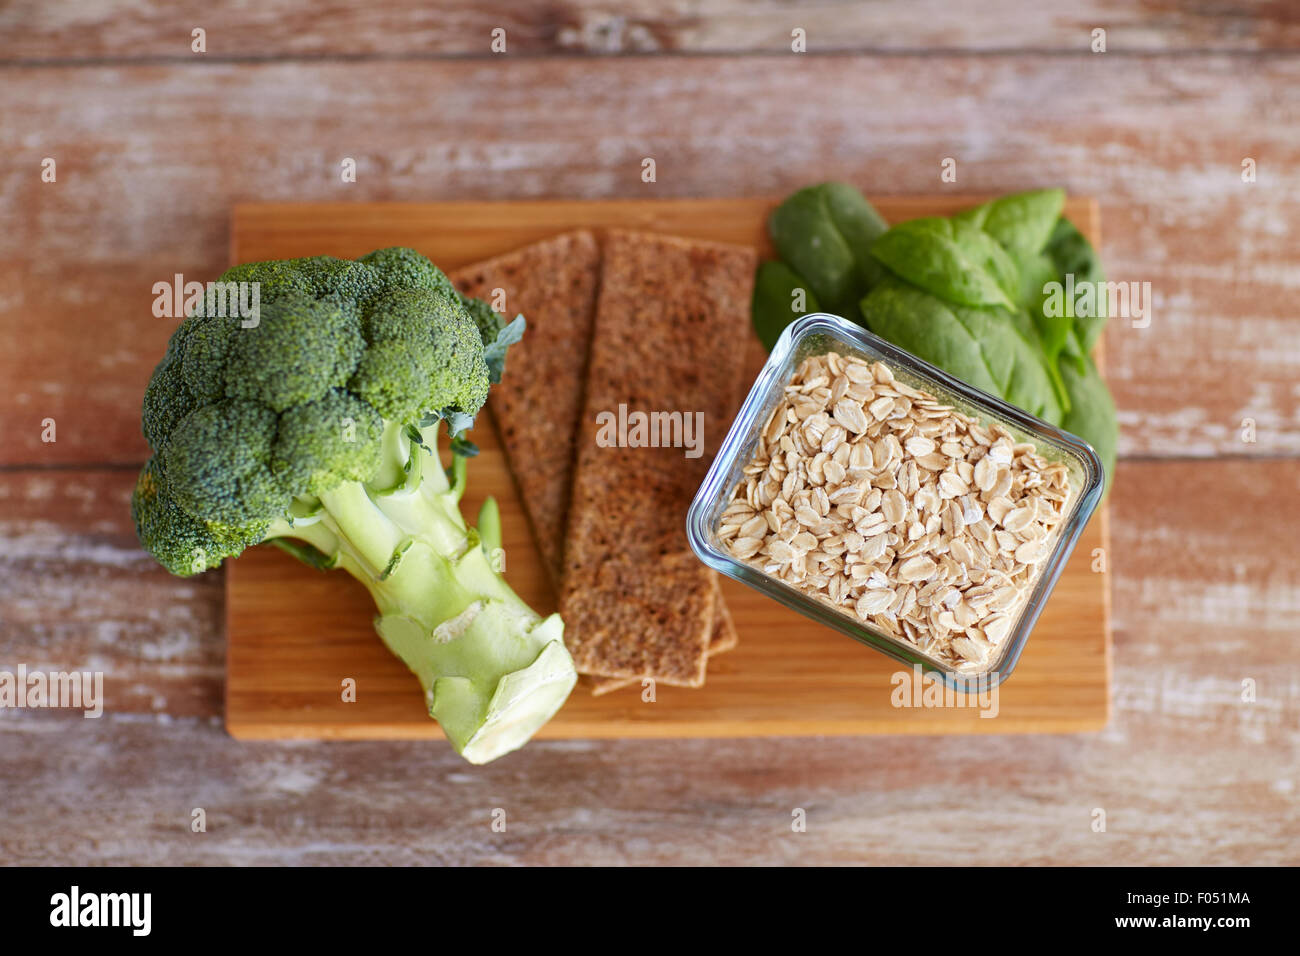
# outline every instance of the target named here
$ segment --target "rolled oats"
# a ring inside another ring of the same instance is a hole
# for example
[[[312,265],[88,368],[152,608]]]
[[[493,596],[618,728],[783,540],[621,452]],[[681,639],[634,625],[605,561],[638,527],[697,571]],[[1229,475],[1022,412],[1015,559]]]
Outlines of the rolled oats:
[[[829,353],[805,359],[760,431],[758,447],[719,522],[718,536],[732,555],[963,672],[988,668],[1028,599],[1034,574],[1051,550],[1051,532],[1062,523],[1070,482],[1065,465],[1047,461],[1032,443],[1020,442],[997,422],[987,426],[895,378],[883,363]]]

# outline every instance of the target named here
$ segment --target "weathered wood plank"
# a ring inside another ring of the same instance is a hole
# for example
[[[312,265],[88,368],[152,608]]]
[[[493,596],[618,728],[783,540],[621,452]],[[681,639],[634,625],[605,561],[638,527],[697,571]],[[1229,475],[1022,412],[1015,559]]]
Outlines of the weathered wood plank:
[[[180,580],[166,573],[138,546],[128,510],[135,469],[90,470],[60,469],[0,473],[0,635],[0,669],[12,670],[22,662],[32,670],[104,671],[106,710],[120,712],[212,715],[221,709],[225,652],[222,631],[223,572]]]
[[[1300,462],[1231,460],[1199,462],[1125,462],[1120,467],[1111,499],[1116,711],[1141,696],[1140,710],[1158,706],[1157,687],[1142,670],[1159,662],[1188,676],[1215,670],[1220,690],[1244,677],[1281,681],[1271,714],[1300,720],[1300,689],[1290,665],[1293,635],[1300,629],[1300,542],[1277,531],[1300,526]],[[0,471],[0,609],[0,668],[25,662],[36,668],[69,669],[101,666],[109,673],[111,711],[214,715],[221,711],[221,571],[183,580],[166,574],[138,549],[129,517],[129,497],[136,473],[126,468],[104,470]],[[1193,710],[1208,702],[1204,695],[1189,700]]]
[[[214,4],[191,0],[153,5],[114,0],[89,4],[81,0],[20,0],[0,10],[0,61],[190,59],[192,29],[205,28],[207,56],[214,58],[333,57],[492,57],[493,29],[505,29],[507,55],[789,52],[794,28],[805,30],[808,52],[1046,50],[1088,53],[1094,28],[1106,28],[1108,51],[1300,49],[1300,22],[1280,3],[1238,0],[1198,6],[1163,0],[1135,5],[1124,0],[1092,0],[1048,7],[1025,0],[993,0],[963,9],[943,0],[823,0],[817,4],[793,5],[773,0],[671,0],[517,0],[467,4],[451,0],[305,4],[291,0]]]
[[[1300,764],[1300,686],[1294,664],[1294,636],[1300,628],[1300,543],[1277,530],[1300,526],[1300,461],[1122,463],[1112,498],[1116,693],[1113,720],[1105,732],[1065,737],[928,737],[804,740],[538,742],[492,766],[470,769],[441,742],[244,744],[227,738],[219,723],[219,579],[169,580],[131,551],[123,504],[132,476],[126,470],[1,475],[0,667],[74,668],[96,661],[107,669],[108,711],[98,722],[59,712],[0,712],[1,802],[0,859],[51,863],[932,863],[1300,864],[1296,769]],[[200,805],[208,812],[209,833],[189,832],[190,810]],[[791,810],[808,811],[808,833],[791,833]],[[491,812],[499,806],[507,812],[507,833],[491,832]],[[1257,702],[1241,702],[1242,678],[1257,680]],[[1090,830],[1096,807],[1107,810],[1107,833]]]
[[[208,721],[110,716],[97,721],[40,713],[0,721],[6,772],[0,779],[6,825],[0,832],[0,854],[10,863],[222,865],[529,864],[605,865],[902,864],[1251,865],[1300,863],[1293,766],[1271,740],[1254,739],[1238,725],[1195,724],[1178,715],[1134,712],[1123,733],[1082,737],[933,737],[800,740],[540,742],[485,768],[469,768],[442,745],[411,743],[239,743]],[[199,806],[207,813],[207,833],[190,832],[191,812]],[[806,811],[807,833],[791,832],[792,813]],[[1105,810],[1106,833],[1093,832],[1094,810]],[[497,809],[505,811],[506,832],[490,829]]]
[[[454,198],[763,195],[829,177],[849,178],[873,193],[989,193],[1048,184],[1099,197],[1107,227],[1102,249],[1113,279],[1151,282],[1156,308],[1145,330],[1115,320],[1108,335],[1111,381],[1123,413],[1125,455],[1300,454],[1300,323],[1293,309],[1300,238],[1300,201],[1290,172],[1300,164],[1300,102],[1276,91],[1300,87],[1300,61],[1288,58],[1134,57],[969,56],[934,60],[906,57],[808,58],[792,69],[786,58],[691,58],[666,71],[657,58],[420,63],[237,65],[7,70],[0,92],[0,127],[12,133],[0,187],[8,215],[0,241],[0,393],[0,461],[21,464],[131,463],[146,455],[137,420],[140,395],[173,323],[150,315],[153,283],[173,276],[211,279],[225,266],[228,207],[239,200],[421,200]],[[58,161],[58,182],[41,183],[40,162],[47,155]],[[958,183],[939,182],[940,161],[957,159]],[[1242,157],[1258,160],[1258,182],[1241,182]],[[358,182],[341,182],[342,158],[357,159]],[[645,156],[657,160],[657,183],[640,181]],[[58,422],[58,442],[41,441],[41,421]],[[1255,421],[1257,442],[1240,440],[1245,418]]]

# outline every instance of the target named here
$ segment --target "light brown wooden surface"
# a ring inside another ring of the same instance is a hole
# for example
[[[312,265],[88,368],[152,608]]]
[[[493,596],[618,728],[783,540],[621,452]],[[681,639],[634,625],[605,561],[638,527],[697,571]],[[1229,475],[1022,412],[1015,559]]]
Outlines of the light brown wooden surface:
[[[1112,279],[1150,282],[1157,305],[1147,328],[1112,321],[1109,377],[1122,415],[1121,453],[1141,457],[1299,454],[1300,440],[1292,224],[1300,220],[1300,191],[1291,188],[1300,148],[1300,102],[1275,91],[1300,88],[1300,60],[1285,56],[1074,56],[808,57],[781,56],[512,60],[354,64],[335,62],[6,68],[0,91],[0,122],[11,132],[0,187],[7,215],[0,237],[0,336],[23,347],[0,350],[0,459],[15,465],[139,464],[146,452],[132,410],[165,344],[172,323],[151,316],[152,285],[177,273],[212,278],[227,264],[230,206],[244,200],[342,201],[534,198],[671,198],[778,194],[829,177],[862,182],[874,196],[941,192],[972,195],[1051,185],[1098,198],[1108,227],[1101,252]],[[48,416],[59,422],[59,442],[42,443],[40,421]],[[40,182],[41,159],[58,160],[58,182]],[[641,160],[657,157],[657,183],[641,182]],[[957,183],[939,182],[944,157],[957,159]],[[1257,160],[1258,181],[1241,182],[1242,157]],[[357,160],[357,183],[341,182],[340,161]],[[1256,422],[1257,442],[1241,441],[1242,418]]]
[[[126,508],[134,473],[123,469],[71,469],[52,474],[0,473],[0,531],[8,544],[0,586],[0,635],[9,668],[16,657],[45,668],[102,667],[107,673],[107,714],[97,722],[60,712],[0,713],[0,847],[7,861],[200,864],[529,863],[1258,864],[1297,863],[1296,753],[1300,716],[1294,666],[1300,541],[1276,529],[1300,525],[1300,463],[1224,460],[1208,462],[1123,462],[1112,501],[1115,595],[1115,715],[1103,733],[1033,736],[884,736],[808,739],[541,741],[486,768],[469,768],[444,745],[427,741],[250,743],[230,739],[222,727],[221,575],[176,581],[137,551]],[[189,812],[198,805],[209,811],[209,833],[191,834]],[[1206,521],[1205,508],[1224,499],[1240,503],[1220,520]],[[808,810],[808,832],[790,832],[791,809]],[[1241,702],[1241,680],[1257,680],[1258,702]],[[492,810],[509,813],[508,833],[491,832]],[[1095,807],[1107,809],[1108,833],[1090,830]],[[1152,499],[1152,486],[1181,490]]]
[[[1093,572],[1094,549],[1104,548],[1102,517],[1097,517],[1082,537],[1012,677],[1000,688],[996,717],[981,717],[978,708],[896,708],[891,700],[900,664],[782,607],[751,588],[726,580],[723,591],[736,622],[741,646],[712,663],[703,689],[659,688],[653,702],[643,702],[638,687],[596,698],[581,686],[542,732],[545,738],[716,737],[882,733],[1040,733],[1101,730],[1108,715],[1110,650],[1107,575]],[[406,739],[441,736],[427,716],[417,683],[373,634],[373,605],[364,589],[307,568],[276,549],[261,548],[227,568],[227,727],[238,738]],[[775,199],[580,202],[284,205],[236,207],[232,229],[232,262],[326,254],[354,257],[387,245],[410,245],[450,270],[574,228],[636,227],[663,233],[752,245],[770,254],[764,226]],[[485,419],[471,436],[480,445],[463,508],[472,517],[489,494],[501,505],[508,580],[525,601],[546,614],[556,605],[496,435]],[[912,196],[875,202],[886,221],[955,213],[970,200]],[[1095,202],[1073,197],[1066,211],[1091,239],[1099,236]],[[766,357],[756,338],[737,346],[749,387]],[[356,680],[357,701],[345,704],[340,691],[344,677]]]
[[[26,1],[0,9],[0,647],[0,667],[102,668],[109,706],[97,722],[61,712],[0,711],[0,858],[6,862],[180,864],[587,863],[1300,864],[1300,679],[1296,669],[1300,582],[1300,340],[1294,264],[1300,260],[1300,60],[1290,6],[1271,2],[1100,4],[991,3],[955,12],[904,1],[864,4],[855,28],[841,5],[812,5],[859,54],[820,55],[817,29],[802,60],[737,29],[751,23],[777,42],[792,6],[602,2],[575,43],[503,56],[437,52],[440,44],[472,52],[480,39],[438,5],[146,4]],[[438,742],[237,742],[222,727],[224,573],[175,580],[137,550],[126,506],[145,447],[138,430],[138,399],[173,324],[150,316],[151,285],[176,273],[209,280],[227,263],[230,207],[237,202],[735,196],[777,194],[832,176],[860,181],[873,194],[992,193],[1052,184],[1100,198],[1106,229],[1101,251],[1111,278],[1151,282],[1159,307],[1145,330],[1112,321],[1105,338],[1124,431],[1112,513],[1114,714],[1105,731],[1074,735],[715,740],[540,741],[492,766],[470,769]],[[632,51],[640,23],[661,24],[663,55],[584,57],[616,42]],[[187,51],[196,8],[215,23],[206,60]],[[1075,30],[1107,27],[1110,53],[1082,53]],[[509,26],[517,5],[472,7]],[[958,159],[958,183],[939,183],[941,158]],[[341,157],[358,159],[358,182],[339,182]],[[640,160],[658,158],[658,183],[640,183]],[[58,183],[40,183],[43,156],[58,158]],[[208,810],[208,833],[189,832],[194,806]],[[790,832],[794,807],[808,811],[807,833]],[[40,441],[44,417],[58,420],[58,441]],[[1241,182],[1242,158],[1258,161],[1257,182]],[[508,811],[508,832],[491,831],[493,808]],[[1096,807],[1107,810],[1107,833],[1090,829]],[[1241,701],[1244,679],[1257,681],[1256,702]],[[1257,424],[1256,442],[1241,440],[1245,418]]]
[[[0,33],[8,42],[2,52],[6,61],[86,62],[106,58],[179,61],[191,58],[191,29],[202,26],[207,32],[207,57],[225,61],[341,56],[370,59],[422,59],[489,54],[494,29],[504,29],[508,54],[525,56],[669,53],[745,53],[790,51],[793,29],[803,29],[809,52],[1051,51],[1088,54],[1094,28],[1108,29],[1108,49],[1118,53],[1138,51],[1272,50],[1292,48],[1300,42],[1300,26],[1284,2],[1273,0],[1219,0],[1212,8],[1170,0],[1090,0],[1028,7],[1022,0],[983,0],[978,17],[962,16],[949,0],[825,0],[797,5],[774,0],[655,0],[475,0],[390,0],[378,4],[320,0],[307,9],[292,0],[262,0],[258,2],[181,0],[149,5],[126,0],[10,0],[0,12]]]

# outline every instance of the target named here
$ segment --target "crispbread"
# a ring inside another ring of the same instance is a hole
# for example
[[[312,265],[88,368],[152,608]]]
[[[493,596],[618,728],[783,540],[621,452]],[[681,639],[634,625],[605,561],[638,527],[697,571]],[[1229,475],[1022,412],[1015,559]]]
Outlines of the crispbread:
[[[503,381],[490,390],[489,405],[551,583],[558,588],[576,437],[602,257],[595,237],[585,230],[563,234],[459,270],[450,277],[461,293],[493,303],[495,289],[503,290],[506,317],[523,312],[529,325],[523,340],[510,349]]]
[[[713,628],[706,654],[710,660],[717,655],[734,648],[738,642],[738,636],[734,626],[734,621],[722,596],[715,575],[715,585],[716,599]],[[641,678],[603,677],[590,677],[592,695],[599,696],[630,685],[639,684]]]
[[[713,572],[695,558],[684,537],[685,512],[730,421],[742,378],[735,348],[746,339],[755,254],[746,247],[611,230],[605,242],[603,272],[580,426],[561,589],[561,611],[566,621],[566,637],[580,673],[619,678],[652,678],[670,684],[699,687],[705,680],[705,662],[719,603]],[[704,455],[687,459],[682,448],[602,447],[597,443],[598,415],[617,412],[621,403],[630,410],[704,413]]]

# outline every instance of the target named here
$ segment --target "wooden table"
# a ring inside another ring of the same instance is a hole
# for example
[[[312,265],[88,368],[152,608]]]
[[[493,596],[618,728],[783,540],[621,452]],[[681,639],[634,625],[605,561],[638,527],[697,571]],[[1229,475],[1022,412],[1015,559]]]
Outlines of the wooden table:
[[[1195,9],[1090,0],[1061,13],[1001,0],[961,15],[936,2],[821,3],[806,11],[774,3],[651,4],[642,0],[453,4],[396,2],[310,15],[281,0],[225,11],[200,3],[79,5],[21,0],[0,10],[0,384],[0,669],[105,670],[109,709],[96,721],[58,711],[0,711],[0,861],[36,863],[1298,863],[1300,747],[1300,320],[1296,316],[1300,251],[1300,25],[1280,6],[1233,2]],[[822,178],[851,178],[875,193],[984,193],[1055,184],[1100,198],[1110,277],[1151,283],[1155,306],[1147,328],[1112,321],[1106,347],[1124,434],[1113,500],[1115,718],[1103,733],[1049,737],[547,742],[478,770],[431,742],[240,744],[222,731],[222,573],[177,581],[138,551],[127,513],[129,490],[146,449],[137,429],[140,393],[174,323],[151,317],[152,285],[177,273],[206,281],[226,265],[228,210],[234,201],[750,195],[779,192]],[[806,30],[808,53],[790,52],[793,29]],[[1106,28],[1107,53],[1091,53],[1093,29]],[[493,28],[505,28],[507,52],[490,52]],[[641,182],[643,158],[656,158],[657,182]],[[940,182],[941,162],[956,159],[957,182]],[[195,807],[205,808],[208,832],[190,832]],[[190,52],[194,27],[205,29],[206,53]],[[807,811],[807,833],[791,832],[794,809]],[[356,160],[356,183],[341,181],[343,159]],[[506,810],[507,832],[492,831],[493,809]],[[56,160],[56,182],[41,181],[44,158]],[[1106,833],[1093,832],[1094,809],[1106,810]]]

